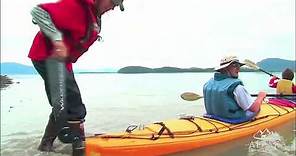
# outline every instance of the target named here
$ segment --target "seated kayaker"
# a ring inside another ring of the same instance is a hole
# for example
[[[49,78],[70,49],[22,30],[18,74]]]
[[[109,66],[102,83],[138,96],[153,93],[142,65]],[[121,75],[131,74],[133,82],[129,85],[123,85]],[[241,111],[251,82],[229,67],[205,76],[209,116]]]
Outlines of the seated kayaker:
[[[276,88],[276,92],[277,94],[281,94],[286,95],[296,93],[296,87],[293,82],[294,74],[292,70],[288,68],[286,68],[282,73],[282,79],[277,78],[279,77],[274,76],[270,79],[269,84],[270,87],[272,88]]]
[[[241,67],[245,64],[240,62],[236,56],[224,57],[220,62],[220,66],[215,68],[216,73],[214,74],[214,78],[210,79],[204,86],[203,90],[205,106],[207,114],[212,116],[216,116],[219,118],[232,120],[247,121],[251,119],[260,111],[260,107],[262,102],[266,95],[266,92],[259,92],[257,99],[254,101],[251,96],[244,87],[242,81],[238,79],[238,75]]]

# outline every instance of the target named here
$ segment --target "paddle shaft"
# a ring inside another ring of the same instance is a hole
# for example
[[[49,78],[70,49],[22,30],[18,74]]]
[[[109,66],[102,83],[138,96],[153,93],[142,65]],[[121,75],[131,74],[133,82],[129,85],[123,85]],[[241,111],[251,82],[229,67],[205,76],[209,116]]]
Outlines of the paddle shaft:
[[[275,94],[266,94],[266,97],[296,97],[296,94],[287,95]],[[258,94],[251,94],[252,97],[254,97],[258,96]]]
[[[192,92],[186,92],[181,95],[182,99],[186,100],[187,101],[195,101],[200,99],[204,97],[202,96]],[[267,94],[266,97],[296,97],[296,94],[288,95],[272,94]],[[251,94],[252,97],[256,97],[259,95],[257,94]]]
[[[259,70],[269,75],[270,76],[274,76],[274,75],[260,68],[259,69]]]

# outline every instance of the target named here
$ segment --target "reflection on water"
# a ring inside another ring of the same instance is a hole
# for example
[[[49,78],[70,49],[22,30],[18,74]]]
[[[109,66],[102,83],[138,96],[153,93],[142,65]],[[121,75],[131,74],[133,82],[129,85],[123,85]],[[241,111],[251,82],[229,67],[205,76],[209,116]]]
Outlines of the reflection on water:
[[[130,124],[141,125],[187,115],[201,116],[204,112],[203,100],[191,102],[185,101],[180,98],[180,94],[187,91],[191,91],[202,94],[202,87],[205,82],[212,77],[212,73],[184,73],[182,74],[77,74],[76,78],[81,91],[83,100],[86,105],[88,112],[85,125],[87,135],[91,135],[95,133],[99,133],[119,131],[124,131]],[[43,133],[50,112],[50,108],[45,93],[42,79],[37,75],[8,75],[16,82],[1,92],[1,155],[6,156],[65,156],[71,154],[71,146],[63,144],[57,141],[54,144],[56,153],[43,153],[36,150]],[[221,144],[175,155],[189,156],[194,155],[214,156],[231,155],[246,155],[254,153],[259,153],[262,151],[249,151],[249,145],[253,140],[252,136],[241,140],[235,140],[230,143]],[[275,91],[267,86],[268,76],[261,73],[242,73],[240,76],[250,93],[256,93],[261,90],[271,93]],[[291,131],[296,129],[291,125],[272,130],[285,139],[290,138],[284,145],[288,150],[290,146],[295,146],[295,134]],[[282,129],[286,132],[281,133]]]

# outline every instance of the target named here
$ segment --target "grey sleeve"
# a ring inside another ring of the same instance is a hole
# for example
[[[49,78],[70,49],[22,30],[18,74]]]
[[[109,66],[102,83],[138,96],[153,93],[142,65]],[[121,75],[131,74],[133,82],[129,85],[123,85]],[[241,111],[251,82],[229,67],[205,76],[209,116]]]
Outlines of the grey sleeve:
[[[245,111],[249,109],[252,105],[254,101],[248,92],[242,85],[238,85],[234,90],[233,92],[234,96],[235,99],[239,106]]]
[[[33,23],[37,24],[40,27],[41,31],[53,41],[60,40],[62,40],[62,33],[57,29],[52,21],[52,20],[48,12],[41,8],[37,6],[32,9],[31,14],[33,18]]]

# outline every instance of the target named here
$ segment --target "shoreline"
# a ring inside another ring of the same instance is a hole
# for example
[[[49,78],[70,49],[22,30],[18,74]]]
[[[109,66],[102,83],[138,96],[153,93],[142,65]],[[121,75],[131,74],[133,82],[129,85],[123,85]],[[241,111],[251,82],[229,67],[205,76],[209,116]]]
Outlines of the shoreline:
[[[11,78],[10,78],[6,75],[0,75],[0,79],[1,85],[0,86],[1,90],[6,88],[10,85],[14,83]]]

